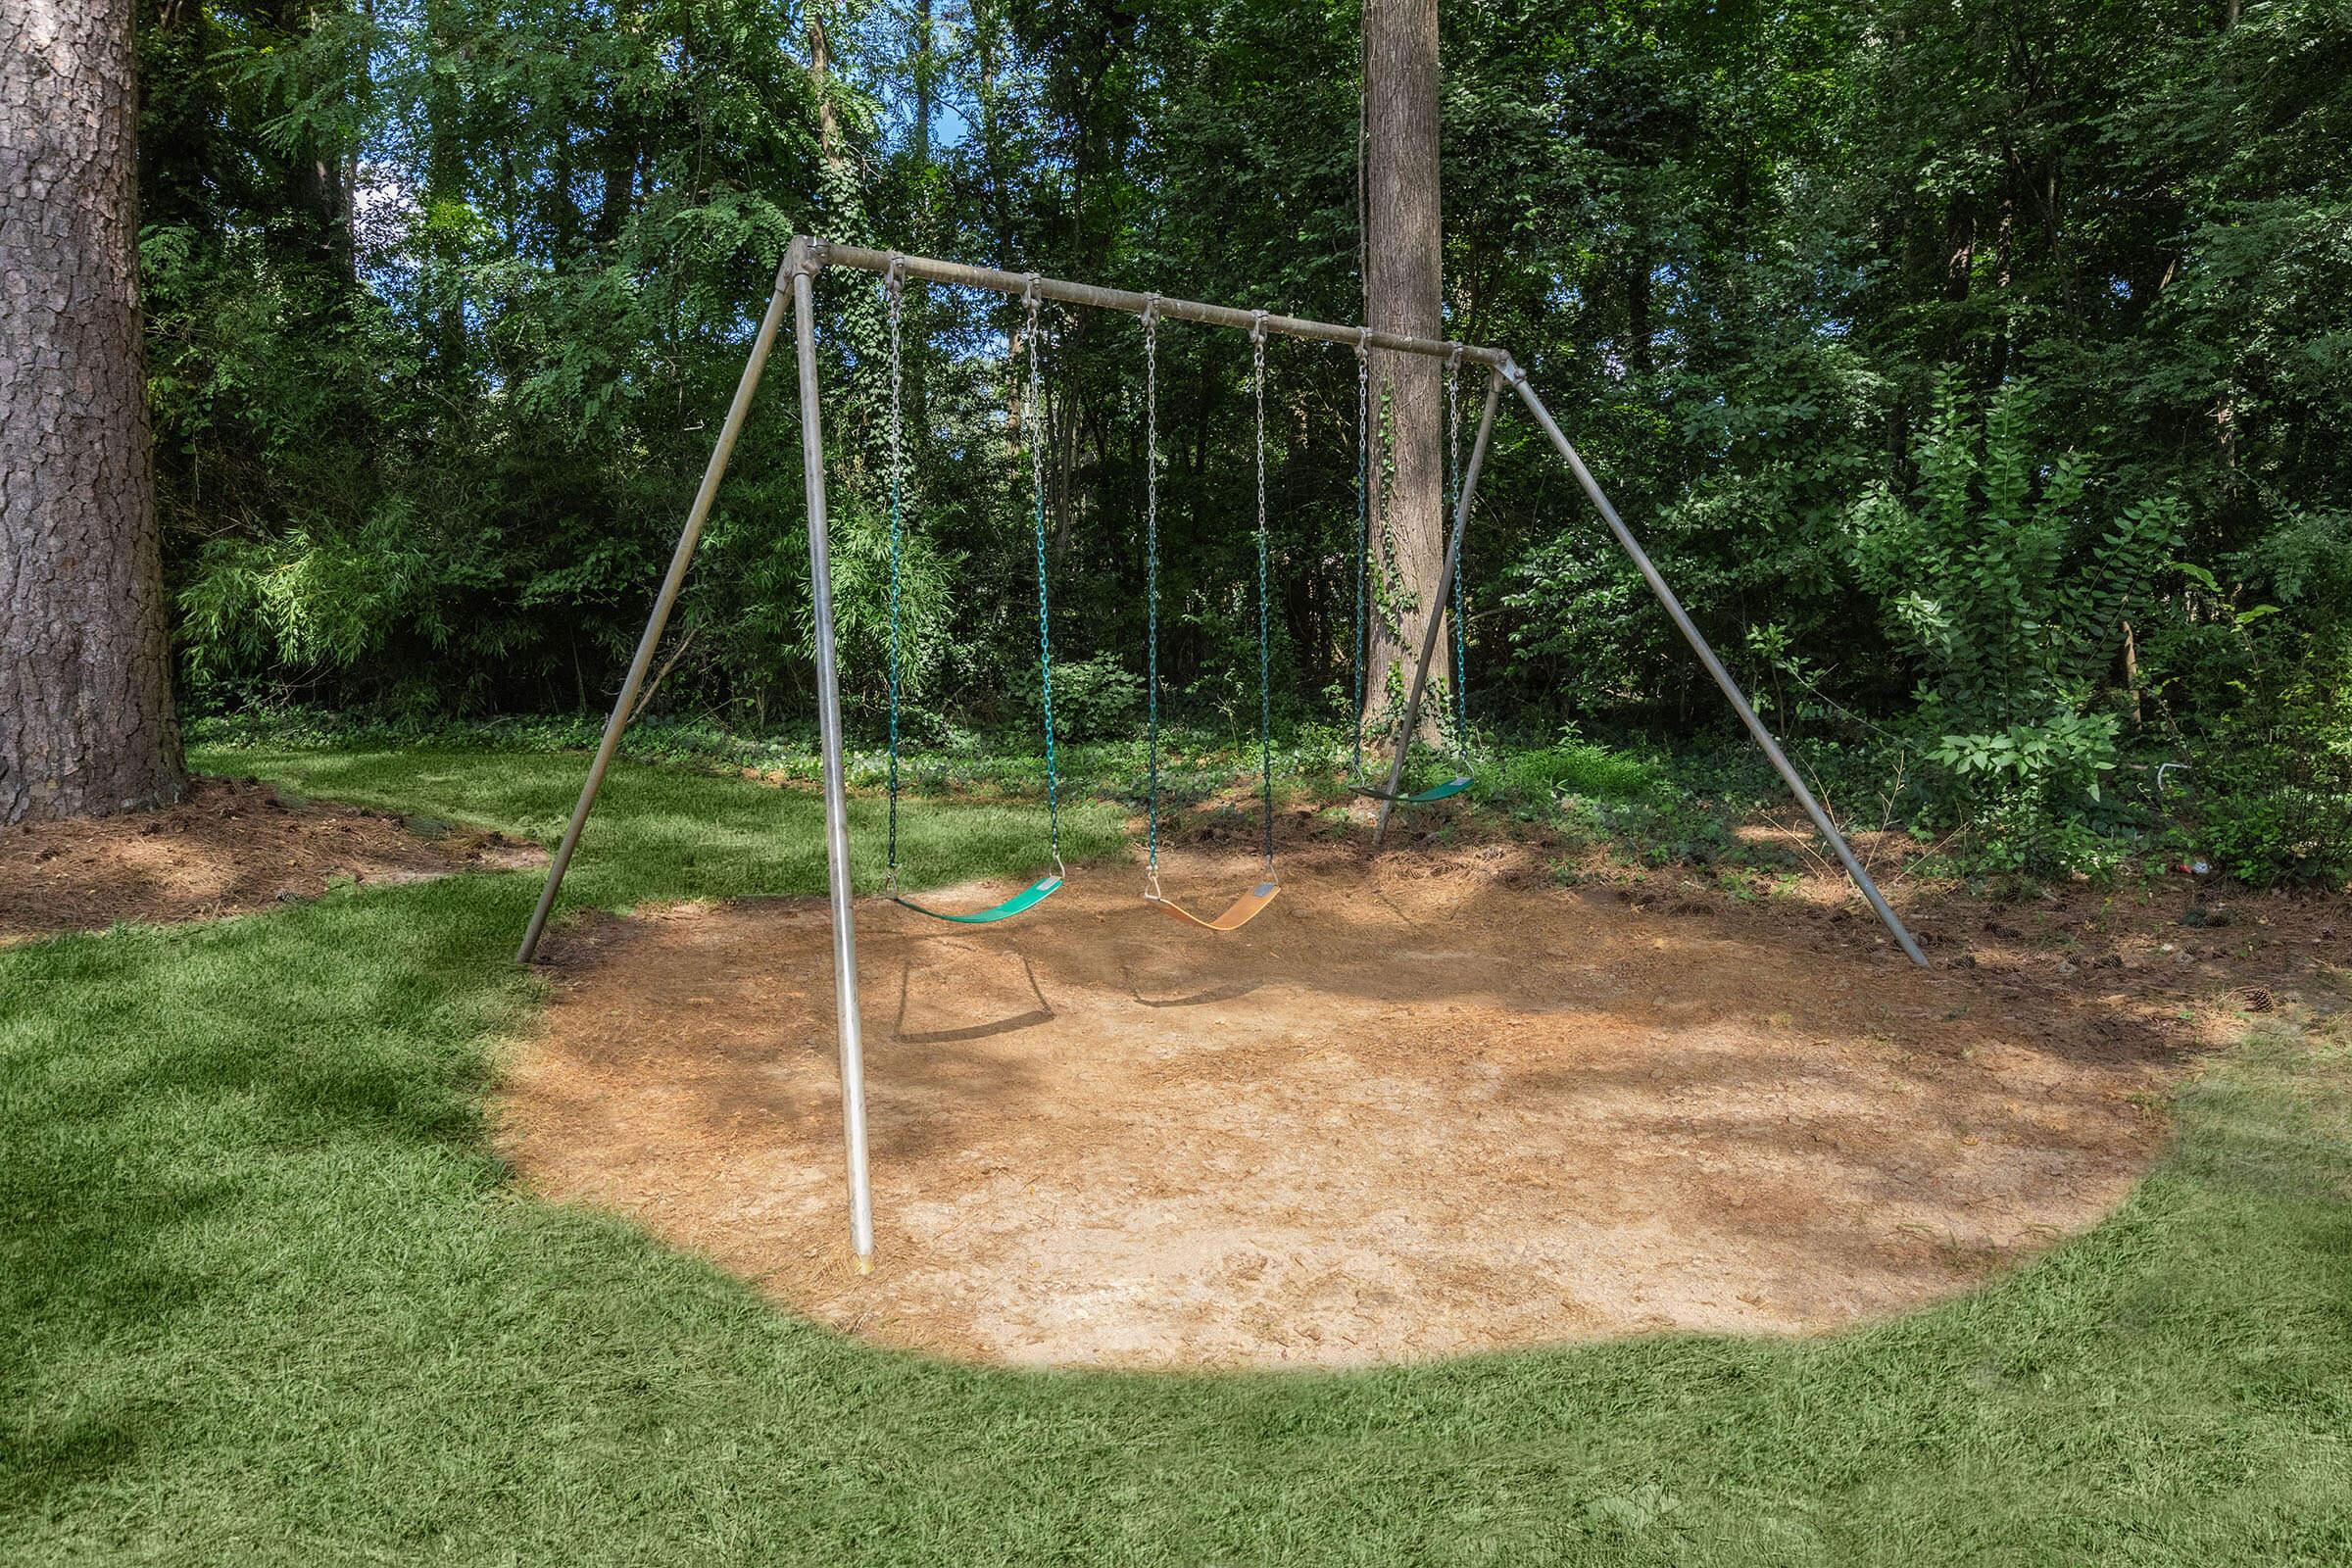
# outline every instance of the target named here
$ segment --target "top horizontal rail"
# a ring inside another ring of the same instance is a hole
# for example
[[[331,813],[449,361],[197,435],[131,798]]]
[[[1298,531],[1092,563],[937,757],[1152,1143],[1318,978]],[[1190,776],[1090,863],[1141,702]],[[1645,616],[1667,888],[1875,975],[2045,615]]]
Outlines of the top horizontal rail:
[[[1261,320],[1265,331],[1298,339],[1449,359],[1458,354],[1463,361],[1508,369],[1512,357],[1501,349],[1370,331],[1344,325],[991,269],[799,236],[794,239],[778,280],[779,289],[793,272],[837,266],[887,274],[895,264],[905,276],[1025,297],[1033,288],[1041,298],[1140,316],[1152,309],[1161,317],[1251,331]]]

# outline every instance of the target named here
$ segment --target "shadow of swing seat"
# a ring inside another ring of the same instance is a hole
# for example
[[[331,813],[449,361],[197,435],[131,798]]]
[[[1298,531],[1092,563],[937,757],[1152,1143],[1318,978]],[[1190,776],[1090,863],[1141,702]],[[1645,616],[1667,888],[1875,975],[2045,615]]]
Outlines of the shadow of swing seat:
[[[1212,918],[1202,918],[1156,892],[1146,894],[1147,903],[1173,918],[1199,928],[1220,933],[1229,933],[1245,926],[1268,906],[1281,890],[1276,882],[1270,880],[1259,883],[1234,900],[1224,911]]]

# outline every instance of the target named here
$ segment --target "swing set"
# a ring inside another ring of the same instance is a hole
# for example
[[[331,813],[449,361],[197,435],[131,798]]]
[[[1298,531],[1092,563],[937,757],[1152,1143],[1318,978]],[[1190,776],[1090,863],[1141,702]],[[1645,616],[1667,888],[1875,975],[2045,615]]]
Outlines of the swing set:
[[[900,891],[899,841],[905,499],[904,396],[904,257],[893,257],[883,276],[889,332],[888,396],[889,462],[888,857],[884,895],[917,913],[961,924],[992,924],[1029,911],[1066,883],[1059,848],[1057,750],[1052,700],[1051,611],[1046,550],[1040,302],[1036,286],[1024,290],[1022,428],[1030,432],[1031,530],[1036,553],[1040,668],[1050,833],[1055,870],[994,906],[967,912],[951,911],[911,899]],[[1280,890],[1274,851],[1270,705],[1269,541],[1265,463],[1266,312],[1253,311],[1250,332],[1255,497],[1256,618],[1263,877],[1212,918],[1197,914],[1165,894],[1160,881],[1159,590],[1157,365],[1159,296],[1152,294],[1142,309],[1145,402],[1148,829],[1145,899],[1152,906],[1193,927],[1221,934],[1240,930],[1270,905]],[[1358,445],[1356,474],[1358,535],[1355,623],[1351,651],[1356,698],[1350,790],[1388,806],[1431,804],[1460,794],[1470,786],[1463,594],[1457,561],[1468,509],[1460,508],[1449,537],[1446,575],[1452,588],[1453,670],[1451,685],[1460,772],[1440,786],[1409,794],[1365,778],[1363,712],[1367,662],[1368,562],[1371,554],[1369,333],[1359,331],[1357,343]],[[1449,511],[1460,491],[1459,351],[1449,357],[1446,379]]]
[[[1173,918],[1208,932],[1236,932],[1261,912],[1281,891],[1273,862],[1264,396],[1268,335],[1355,348],[1358,369],[1356,621],[1353,651],[1357,717],[1349,789],[1380,804],[1376,844],[1393,808],[1442,802],[1470,788],[1461,561],[1466,526],[1503,387],[1510,387],[1564,462],[1615,540],[1907,957],[1925,967],[1920,949],[1622,519],[1510,354],[1500,349],[1427,339],[856,247],[803,236],[791,242],[714,447],[520,947],[518,962],[532,961],[587,819],[649,670],[788,306],[794,318],[822,766],[832,944],[852,1240],[860,1270],[870,1265],[873,1244],[844,760],[814,326],[813,278],[828,267],[882,274],[890,318],[890,832],[886,897],[924,916],[964,925],[995,924],[1031,910],[1063,886],[1046,537],[1040,304],[1045,301],[1134,315],[1143,323],[1145,370],[1149,838],[1144,899]],[[899,891],[902,567],[904,525],[901,304],[906,278],[1018,296],[1025,308],[1023,435],[1029,447],[1052,871],[998,905],[963,912],[929,906]],[[1249,332],[1256,453],[1257,622],[1264,878],[1206,919],[1164,896],[1159,880],[1157,326],[1168,318]],[[1385,783],[1373,783],[1365,770],[1363,727],[1369,640],[1373,404],[1368,359],[1373,350],[1442,359],[1447,367],[1447,480],[1453,514],[1433,613],[1428,615]],[[1460,764],[1454,776],[1428,790],[1406,791],[1403,777],[1444,622],[1452,623],[1451,717]],[[1486,396],[1465,470],[1459,457],[1458,380],[1465,362],[1489,368]]]

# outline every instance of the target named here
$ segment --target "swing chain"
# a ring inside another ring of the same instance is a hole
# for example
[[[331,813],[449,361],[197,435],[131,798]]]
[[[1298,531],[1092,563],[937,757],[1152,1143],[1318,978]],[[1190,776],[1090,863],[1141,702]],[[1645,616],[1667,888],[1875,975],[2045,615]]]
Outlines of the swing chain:
[[[1253,399],[1255,416],[1255,476],[1258,655],[1260,683],[1261,794],[1263,806],[1263,854],[1269,881],[1273,876],[1274,855],[1273,796],[1271,774],[1270,652],[1268,592],[1269,545],[1265,445],[1266,310],[1253,310],[1251,331]]]
[[[1464,563],[1467,535],[1467,515],[1457,518],[1459,539],[1455,549],[1451,584],[1451,624],[1454,659],[1453,692],[1457,742],[1465,773],[1469,772],[1470,745],[1467,695]],[[1459,371],[1464,348],[1457,344],[1448,359],[1446,384],[1449,510],[1458,511],[1462,506],[1459,400]]]
[[[896,896],[899,880],[899,834],[902,671],[901,659],[903,493],[904,489],[902,311],[906,258],[894,251],[885,277],[889,337],[889,439],[890,568],[888,608],[890,630],[888,668],[889,724],[888,739],[888,841],[885,896]]]
[[[1156,901],[1161,897],[1158,864],[1158,803],[1159,781],[1157,702],[1158,690],[1157,633],[1158,580],[1156,367],[1156,333],[1159,294],[1149,294],[1141,318],[1145,336],[1146,376],[1147,580],[1148,634],[1148,851],[1146,898]]]
[[[1054,712],[1045,513],[1046,499],[1040,321],[1041,278],[1030,272],[1022,298],[1025,309],[1027,372],[1025,419],[1033,478],[1033,523],[1037,572],[1041,680],[1051,843],[1057,877],[1066,875],[1062,859],[1058,818],[1058,781]]]
[[[1356,553],[1356,595],[1352,647],[1355,671],[1354,708],[1350,717],[1353,744],[1350,778],[1363,777],[1363,717],[1366,696],[1368,591],[1368,561],[1370,550],[1369,499],[1369,419],[1370,416],[1369,350],[1370,327],[1359,326],[1356,347],[1358,423],[1357,457],[1358,547]]]

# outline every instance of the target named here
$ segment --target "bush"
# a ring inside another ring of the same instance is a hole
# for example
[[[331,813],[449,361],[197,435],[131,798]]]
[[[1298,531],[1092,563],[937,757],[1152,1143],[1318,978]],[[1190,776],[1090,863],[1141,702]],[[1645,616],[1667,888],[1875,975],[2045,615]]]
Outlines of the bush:
[[[1849,517],[1849,561],[1893,640],[1915,660],[1924,680],[1907,725],[1932,772],[1923,783],[1932,814],[1971,827],[1987,865],[2035,875],[2103,870],[2122,851],[2098,842],[2116,814],[2103,796],[2103,777],[2115,767],[2123,718],[2109,682],[2129,615],[2150,601],[2157,572],[2183,530],[2185,512],[2178,497],[2160,496],[2119,505],[2097,494],[2097,460],[2076,451],[2045,458],[2034,445],[2040,397],[2030,380],[2006,382],[1976,417],[1959,374],[1944,373],[1918,456],[1922,482],[1908,501],[1882,484],[1857,503]]]
[[[1139,720],[1143,697],[1143,681],[1112,655],[1101,654],[1086,660],[1055,663],[1053,678],[1054,713],[1060,738],[1078,743],[1132,734]],[[1040,683],[1034,670],[1024,680],[1025,704],[1033,714],[1040,710]]]
[[[1572,728],[1548,749],[1504,754],[1482,779],[1481,797],[1500,805],[1549,805],[1570,797],[1628,802],[1656,794],[1662,782],[1655,765],[1640,758],[1578,738]]]
[[[2338,650],[2333,658],[2305,668],[2277,690],[2272,701],[2249,702],[2199,758],[2198,841],[2220,871],[2253,886],[2295,884],[2340,887],[2352,878],[2352,650]]]

